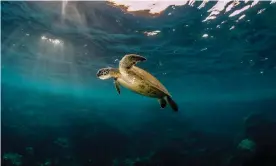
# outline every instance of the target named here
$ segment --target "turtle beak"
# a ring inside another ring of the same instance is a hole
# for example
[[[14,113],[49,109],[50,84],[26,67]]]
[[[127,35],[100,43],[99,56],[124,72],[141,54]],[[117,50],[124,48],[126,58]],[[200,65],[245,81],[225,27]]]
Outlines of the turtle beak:
[[[97,78],[98,77],[100,76],[100,72],[99,70],[96,74]]]

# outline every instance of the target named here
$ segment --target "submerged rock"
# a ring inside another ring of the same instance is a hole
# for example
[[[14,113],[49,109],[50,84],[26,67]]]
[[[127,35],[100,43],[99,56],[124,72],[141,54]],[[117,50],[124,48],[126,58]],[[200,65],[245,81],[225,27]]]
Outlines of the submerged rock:
[[[34,151],[33,147],[26,147],[26,150],[27,154],[32,155],[34,155]]]
[[[66,138],[58,138],[58,139],[54,141],[54,143],[63,148],[68,148],[69,146],[69,140]]]
[[[1,164],[5,165],[18,166],[20,166],[22,165],[22,155],[20,155],[16,153],[4,153],[3,156],[4,163]]]
[[[245,139],[243,140],[239,143],[238,148],[239,149],[244,151],[255,152],[256,148],[256,146],[255,142],[249,139]]]

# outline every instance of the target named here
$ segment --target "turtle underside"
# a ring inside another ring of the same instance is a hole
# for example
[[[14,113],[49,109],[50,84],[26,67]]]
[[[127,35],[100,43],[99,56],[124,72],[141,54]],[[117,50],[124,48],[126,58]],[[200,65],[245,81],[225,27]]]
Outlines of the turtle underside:
[[[156,98],[161,98],[167,95],[170,96],[170,95],[167,89],[153,76],[144,70],[136,66],[133,66],[131,69],[127,70],[127,73],[123,73],[119,79],[118,77],[118,82],[119,80],[120,84],[133,91],[142,95],[143,95]]]

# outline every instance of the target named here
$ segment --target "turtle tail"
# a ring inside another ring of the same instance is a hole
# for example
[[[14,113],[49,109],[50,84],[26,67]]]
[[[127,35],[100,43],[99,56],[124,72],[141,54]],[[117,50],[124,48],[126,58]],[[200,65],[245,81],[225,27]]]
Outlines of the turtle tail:
[[[167,101],[171,107],[175,112],[178,112],[178,106],[174,100],[169,96],[166,96]]]

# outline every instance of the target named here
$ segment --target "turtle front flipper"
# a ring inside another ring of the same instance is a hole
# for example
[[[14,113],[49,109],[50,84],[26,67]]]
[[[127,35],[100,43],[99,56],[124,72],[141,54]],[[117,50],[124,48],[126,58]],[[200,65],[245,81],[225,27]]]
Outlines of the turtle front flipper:
[[[163,97],[162,99],[158,99],[158,101],[160,105],[161,108],[165,108],[167,104],[165,99]]]
[[[118,79],[114,79],[114,84],[116,89],[118,93],[119,95],[120,93],[120,85],[118,81],[116,80]]]
[[[121,60],[119,66],[125,68],[130,69],[131,67],[139,62],[146,61],[146,58],[142,56],[134,54],[128,54],[124,56]]]

